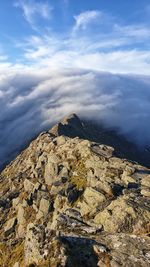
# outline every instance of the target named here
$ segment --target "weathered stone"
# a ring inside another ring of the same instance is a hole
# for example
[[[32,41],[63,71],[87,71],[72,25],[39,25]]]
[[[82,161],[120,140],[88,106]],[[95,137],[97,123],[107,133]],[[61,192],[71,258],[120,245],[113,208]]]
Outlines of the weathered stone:
[[[20,198],[18,196],[17,198],[15,198],[12,200],[12,204],[13,208],[17,210],[18,206],[20,202]]]
[[[128,174],[130,174],[129,170],[125,170],[122,175],[122,181],[127,185],[130,183],[135,183],[135,179]]]
[[[141,190],[141,194],[146,197],[150,197],[150,188],[144,188]]]
[[[33,191],[34,185],[34,184],[27,179],[25,179],[24,182],[24,189],[26,192],[30,192]]]
[[[47,166],[46,164],[44,176],[46,184],[49,185],[50,185],[55,181],[58,174],[58,167],[57,163],[55,163],[48,161]]]
[[[39,211],[36,217],[38,219],[42,218],[42,217],[47,215],[50,210],[51,204],[49,200],[42,198],[40,202]]]
[[[18,224],[18,230],[17,228],[18,237],[23,238],[25,233],[26,227],[25,211],[22,205],[19,205],[17,216]]]
[[[20,267],[20,266],[19,262],[17,262],[12,266],[15,267]]]
[[[15,217],[10,219],[9,219],[6,224],[4,229],[6,237],[7,236],[11,234],[11,233],[15,231],[15,227],[17,223],[17,218]]]
[[[84,216],[91,213],[96,212],[96,208],[103,202],[107,199],[106,198],[103,194],[92,188],[88,187],[87,187],[84,192],[83,195],[83,201],[78,202],[77,205],[79,208],[80,206],[80,211],[82,216]]]
[[[35,225],[32,223],[30,223],[29,225],[28,223],[26,235],[24,248],[25,258],[25,266],[29,266],[31,264],[37,264],[37,266],[39,262],[43,260],[43,255],[41,255],[40,250],[40,246],[44,240],[44,234],[43,227],[39,227]],[[39,239],[41,240],[39,243]]]
[[[142,177],[141,184],[142,186],[149,187],[150,189],[150,175],[147,176],[143,178]]]
[[[132,221],[135,220],[136,216],[136,214],[132,206],[128,205],[127,203],[127,199],[123,198],[124,197],[120,197],[116,200],[112,201],[110,205],[108,205],[106,209],[103,210],[105,211],[100,212],[95,216],[94,220],[96,224],[100,224],[99,223],[103,225],[105,231],[113,233],[116,232],[124,231],[131,232],[132,230]]]
[[[38,181],[34,186],[34,187],[33,191],[38,190],[41,188],[41,185]]]
[[[59,136],[55,139],[53,140],[56,141],[58,146],[64,145],[66,141],[66,138],[63,136]]]
[[[92,144],[91,146],[91,150],[95,153],[101,156],[103,156],[107,158],[108,158],[112,157],[114,150],[114,149],[115,148],[104,145],[101,145],[94,143],[96,144]]]

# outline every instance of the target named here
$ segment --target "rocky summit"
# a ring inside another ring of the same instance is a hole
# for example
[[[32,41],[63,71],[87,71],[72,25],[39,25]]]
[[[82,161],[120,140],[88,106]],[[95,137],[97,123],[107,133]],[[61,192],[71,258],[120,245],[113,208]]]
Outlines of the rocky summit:
[[[51,130],[42,133],[13,161],[1,172],[0,177],[0,267],[7,267],[56,267],[60,266],[65,267],[117,267],[121,266],[128,267],[143,267],[150,266],[150,169],[134,161],[118,156],[114,147],[110,146],[99,138],[99,142],[91,141],[89,132],[86,126],[74,113],[54,126]]]

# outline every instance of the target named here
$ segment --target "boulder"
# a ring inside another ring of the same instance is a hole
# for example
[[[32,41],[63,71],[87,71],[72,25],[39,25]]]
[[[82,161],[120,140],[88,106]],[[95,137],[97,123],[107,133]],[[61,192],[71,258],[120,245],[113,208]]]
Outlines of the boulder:
[[[24,181],[24,188],[25,192],[32,192],[34,187],[34,185],[30,180],[26,179]]]
[[[96,208],[102,203],[106,200],[106,197],[101,193],[93,188],[89,187],[87,187],[84,192],[82,198],[83,200],[78,202],[77,205],[80,209],[81,215],[84,216],[91,213],[91,214],[96,212]]]
[[[150,197],[150,188],[144,188],[141,190],[141,194],[146,197]]]
[[[50,201],[44,198],[42,198],[40,202],[39,210],[37,215],[36,218],[37,219],[39,219],[45,216],[49,213],[51,205]]]
[[[44,176],[45,180],[45,183],[48,185],[50,185],[55,181],[58,174],[58,164],[54,162],[51,162],[49,158],[49,160],[47,164],[46,164]]]
[[[112,157],[114,150],[114,149],[115,148],[104,145],[100,145],[96,143],[95,143],[91,145],[91,148],[92,152],[96,153],[98,155],[108,158]]]
[[[16,199],[15,197],[12,201],[12,204],[13,208],[17,210],[20,203],[20,198],[18,196]]]
[[[108,232],[114,233],[123,231],[126,232],[132,232],[132,221],[136,219],[136,214],[132,206],[127,203],[128,197],[118,197],[118,198],[110,203],[111,204],[107,206],[107,208],[100,212],[95,216],[94,221],[97,225],[99,224],[103,225],[104,230]]]
[[[25,233],[26,227],[25,211],[22,205],[20,203],[18,210],[17,216],[18,224],[18,230],[17,228],[18,237],[23,238]]]
[[[147,176],[143,178],[142,177],[141,184],[142,186],[149,187],[150,189],[150,175]]]
[[[57,142],[57,146],[61,146],[65,144],[66,142],[66,137],[62,136],[59,136],[53,140]]]

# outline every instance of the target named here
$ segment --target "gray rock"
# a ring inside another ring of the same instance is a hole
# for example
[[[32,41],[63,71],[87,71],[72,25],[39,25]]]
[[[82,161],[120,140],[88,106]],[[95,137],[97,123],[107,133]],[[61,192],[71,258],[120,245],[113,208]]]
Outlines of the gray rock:
[[[30,192],[33,191],[34,185],[34,184],[27,179],[25,179],[24,182],[24,189],[26,192]]]
[[[51,162],[50,160],[52,159],[50,158],[45,168],[44,179],[45,177],[45,182],[47,185],[51,185],[55,180],[58,174],[58,167],[57,163]]]
[[[51,202],[48,200],[44,198],[42,198],[40,202],[39,211],[36,217],[38,219],[39,219],[45,216],[49,213],[51,206]]]
[[[44,240],[44,229],[41,225],[37,226],[32,223],[30,223],[29,225],[28,223],[26,235],[24,248],[25,260],[25,266],[28,266],[33,263],[38,265],[40,261],[44,260],[43,259],[43,257],[41,253],[40,248],[43,244]]]
[[[98,155],[108,158],[112,157],[114,150],[114,149],[115,148],[104,145],[100,145],[95,143],[91,145],[91,150]]]

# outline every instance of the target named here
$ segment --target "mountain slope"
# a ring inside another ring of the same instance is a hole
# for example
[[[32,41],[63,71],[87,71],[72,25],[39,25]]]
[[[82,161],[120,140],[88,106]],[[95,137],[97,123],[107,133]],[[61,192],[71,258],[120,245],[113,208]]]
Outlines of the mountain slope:
[[[31,266],[67,266],[71,267],[88,266],[150,266],[150,240],[149,236],[150,228],[150,175],[150,169],[117,156],[117,152],[110,146],[92,141],[92,136],[91,125],[83,124],[76,115],[72,114],[56,125],[51,130],[41,134],[12,162],[0,173],[0,185],[1,189],[0,202],[1,215],[0,222],[0,266]]]

